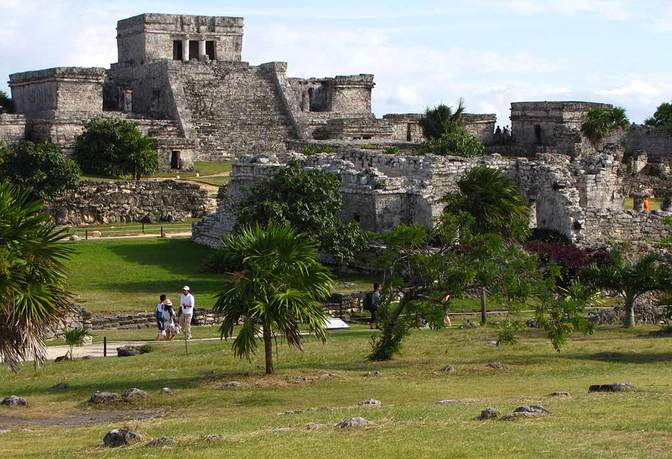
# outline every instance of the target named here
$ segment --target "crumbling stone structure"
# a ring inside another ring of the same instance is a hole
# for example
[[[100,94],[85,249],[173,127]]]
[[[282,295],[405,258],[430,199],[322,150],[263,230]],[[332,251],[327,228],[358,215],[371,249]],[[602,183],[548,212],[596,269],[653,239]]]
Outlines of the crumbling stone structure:
[[[469,169],[479,165],[500,169],[516,181],[531,206],[531,226],[559,231],[577,243],[590,246],[609,245],[618,242],[659,239],[671,233],[663,219],[669,212],[648,212],[624,211],[620,179],[617,173],[620,162],[617,155],[606,153],[600,156],[572,159],[563,155],[541,155],[538,159],[510,158],[494,155],[478,158],[391,155],[344,146],[336,154],[321,154],[310,156],[291,154],[305,168],[319,168],[339,174],[344,204],[342,219],[356,221],[367,230],[386,231],[401,223],[414,223],[430,226],[443,210],[442,196],[456,188],[457,181]],[[233,231],[235,224],[232,208],[244,196],[253,192],[257,184],[269,178],[277,169],[284,166],[275,156],[246,156],[234,164],[226,198],[221,201],[216,212],[207,216],[192,229],[195,242],[217,247],[223,235]]]

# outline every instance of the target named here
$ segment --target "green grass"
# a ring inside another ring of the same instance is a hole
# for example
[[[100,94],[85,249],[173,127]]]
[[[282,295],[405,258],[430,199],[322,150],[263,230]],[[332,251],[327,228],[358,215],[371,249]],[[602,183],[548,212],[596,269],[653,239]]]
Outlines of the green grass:
[[[220,275],[205,272],[204,263],[213,251],[186,238],[161,239],[146,239],[91,240],[68,243],[75,251],[67,265],[70,275],[70,288],[78,297],[78,302],[86,309],[95,313],[106,313],[124,311],[152,311],[160,294],[165,293],[175,302],[179,297],[180,290],[185,284],[190,286],[196,298],[197,306],[211,308],[215,301],[215,296],[218,291]],[[370,289],[372,279],[367,277],[346,276],[338,281],[336,291],[347,292]]]
[[[669,409],[672,398],[672,338],[651,338],[645,330],[598,330],[594,336],[574,339],[562,353],[556,353],[538,332],[528,331],[517,346],[498,348],[488,343],[496,336],[494,328],[470,330],[415,331],[406,342],[400,357],[385,363],[366,362],[370,332],[362,329],[330,334],[327,344],[308,340],[303,353],[280,347],[276,364],[277,374],[267,378],[261,374],[261,355],[250,361],[234,359],[228,342],[192,342],[189,355],[184,355],[182,342],[156,345],[154,352],[133,358],[111,358],[48,364],[36,372],[27,364],[17,375],[0,368],[4,393],[27,397],[29,408],[0,408],[0,426],[11,431],[2,434],[2,457],[180,457],[368,457],[407,458],[411,457],[520,458],[556,457],[589,458],[671,457],[672,425]],[[113,450],[101,447],[105,432],[124,425],[141,432],[149,439],[167,435],[177,439],[177,445],[158,450],[139,445]],[[136,386],[149,392],[149,399],[135,404],[93,408],[84,403],[95,390],[121,391]],[[519,404],[542,403],[552,414],[541,418],[510,421],[474,419],[485,406],[509,412]],[[628,381],[640,389],[635,393],[591,394],[586,391],[590,384]],[[343,431],[333,425],[349,416],[362,416],[374,423],[370,427]],[[372,398],[382,400],[383,407],[359,407],[357,401]],[[244,384],[240,389],[219,389],[223,381],[238,380]],[[62,393],[51,390],[51,385],[65,380],[71,387]],[[572,398],[552,398],[547,394],[559,390],[572,392]],[[456,367],[455,373],[447,375],[435,371],[449,363]],[[166,385],[177,391],[174,396],[161,396],[158,390]],[[503,362],[504,370],[494,370],[485,366],[491,360]],[[332,380],[321,380],[317,377],[328,370],[338,376]],[[320,430],[307,430],[304,426],[314,421],[325,425]],[[310,382],[294,383],[290,378],[297,375],[309,376]],[[283,415],[278,413],[310,407],[313,411]],[[445,398],[459,401],[446,407],[435,403]],[[204,437],[213,434],[221,435],[221,441],[205,442]],[[364,377],[369,370],[380,370],[381,377]],[[142,419],[149,412],[159,417]]]
[[[175,178],[178,176],[182,179],[187,178],[187,179],[196,177],[197,172],[201,177],[231,173],[232,167],[232,161],[213,161],[209,162],[201,161],[194,161],[192,170],[188,171],[180,171],[176,170],[166,171],[159,171],[152,176],[152,178]],[[133,179],[130,177],[118,177],[114,178],[91,175],[82,175],[81,180],[100,181],[127,180]]]
[[[87,231],[90,235],[92,231],[100,231],[103,237],[116,237],[123,236],[148,234],[160,235],[161,227],[164,229],[164,233],[169,234],[190,232],[194,222],[199,220],[190,218],[180,222],[169,222],[150,224],[144,225],[144,234],[142,224],[137,222],[123,223],[117,223],[90,225],[79,227],[70,227],[70,234],[74,234],[84,238]]]
[[[659,210],[662,202],[662,199],[656,198],[649,198],[650,211],[651,210]],[[627,210],[632,210],[633,208],[633,198],[631,197],[626,197],[624,200],[624,209]]]

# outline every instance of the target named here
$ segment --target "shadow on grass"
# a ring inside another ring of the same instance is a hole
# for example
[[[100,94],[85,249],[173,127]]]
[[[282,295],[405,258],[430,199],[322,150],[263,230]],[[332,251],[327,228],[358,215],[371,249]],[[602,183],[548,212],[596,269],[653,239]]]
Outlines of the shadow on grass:
[[[597,353],[573,355],[572,358],[583,360],[594,360],[606,362],[627,363],[634,363],[641,364],[665,362],[672,362],[672,352],[648,353],[646,352],[640,353],[606,352],[601,352]]]

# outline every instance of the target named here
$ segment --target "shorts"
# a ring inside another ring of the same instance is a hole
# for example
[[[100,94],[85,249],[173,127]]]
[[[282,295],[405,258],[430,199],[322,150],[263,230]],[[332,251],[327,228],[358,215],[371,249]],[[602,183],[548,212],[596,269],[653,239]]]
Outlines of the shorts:
[[[159,331],[164,331],[165,329],[165,323],[163,319],[158,317],[156,317],[157,324]]]

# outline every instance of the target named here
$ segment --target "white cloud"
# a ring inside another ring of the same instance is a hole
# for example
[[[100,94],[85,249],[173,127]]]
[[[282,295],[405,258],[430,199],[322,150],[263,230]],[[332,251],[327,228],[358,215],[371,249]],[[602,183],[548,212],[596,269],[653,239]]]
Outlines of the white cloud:
[[[603,16],[612,20],[627,20],[632,14],[631,7],[633,6],[631,1],[623,0],[511,0],[507,5],[512,11],[523,14],[532,15],[536,14],[553,13],[572,15],[582,13],[591,13]]]

